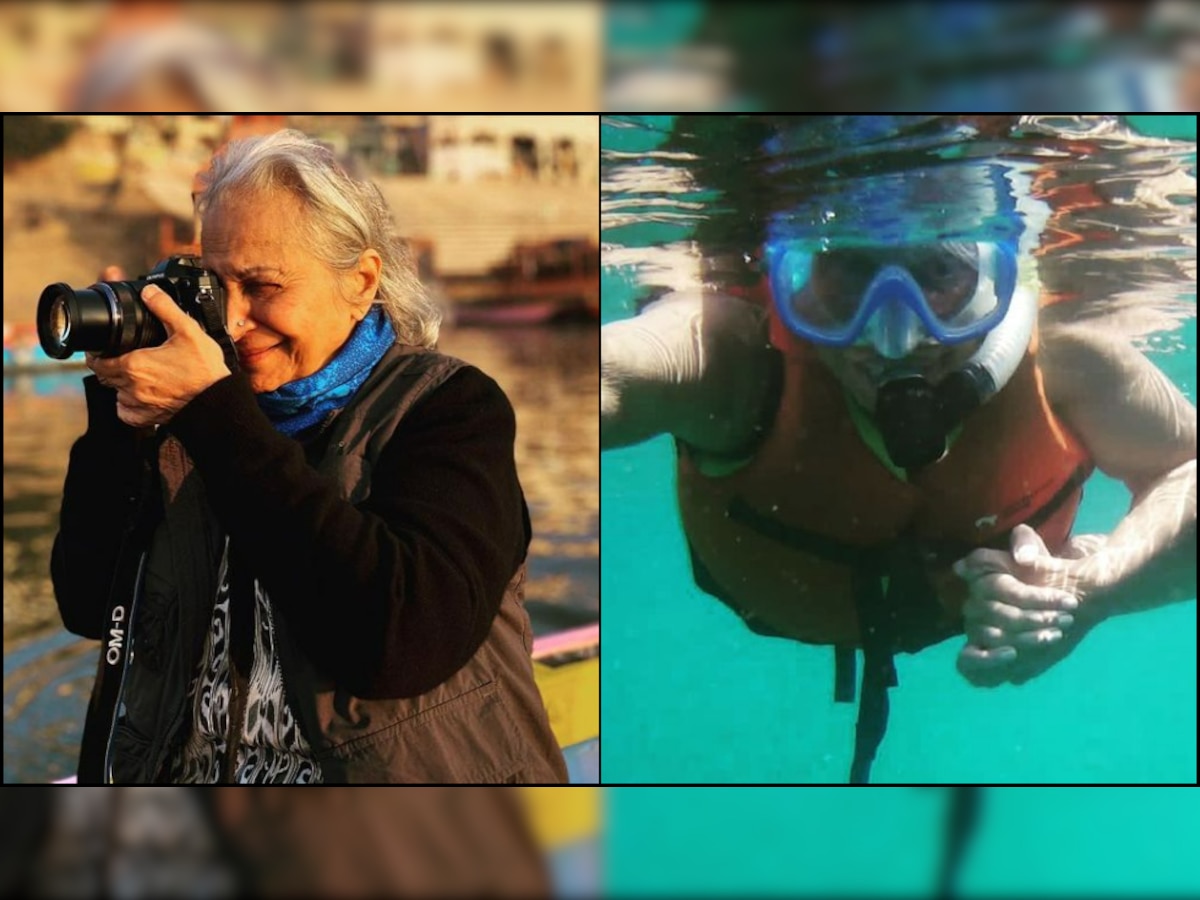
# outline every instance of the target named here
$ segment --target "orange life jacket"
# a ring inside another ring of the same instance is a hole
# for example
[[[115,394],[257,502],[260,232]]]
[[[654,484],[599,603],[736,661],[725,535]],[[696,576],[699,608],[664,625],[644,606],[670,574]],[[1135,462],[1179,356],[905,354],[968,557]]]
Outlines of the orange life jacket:
[[[682,445],[678,457],[679,504],[698,586],[732,606],[754,631],[815,644],[861,645],[854,591],[864,573],[895,578],[899,567],[926,580],[924,625],[898,637],[896,649],[914,651],[960,631],[965,585],[949,567],[973,548],[989,546],[1008,550],[1009,531],[1020,522],[1034,526],[1053,553],[1067,541],[1081,498],[1083,483],[1095,468],[1086,450],[1049,408],[1037,362],[1037,336],[1008,384],[967,419],[945,457],[904,481],[892,473],[865,444],[850,414],[842,387],[808,347],[773,318],[772,341],[783,357],[782,393],[774,421],[750,462],[731,474],[715,477],[702,473]]]

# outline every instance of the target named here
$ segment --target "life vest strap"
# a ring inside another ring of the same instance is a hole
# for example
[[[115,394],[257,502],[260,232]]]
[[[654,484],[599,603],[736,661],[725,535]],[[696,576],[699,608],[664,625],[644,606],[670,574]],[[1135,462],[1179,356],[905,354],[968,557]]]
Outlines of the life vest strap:
[[[855,546],[815,532],[788,525],[762,513],[737,496],[727,506],[728,518],[782,545],[850,569],[864,663],[850,784],[868,784],[871,766],[886,731],[889,712],[888,689],[899,685],[893,659],[896,652],[916,652],[961,632],[961,622],[948,619],[928,578],[928,569],[963,557],[977,546],[958,541],[919,539],[909,532],[887,544],[874,547]],[[722,590],[688,541],[696,584],[735,610],[752,630],[765,636],[786,636],[750,614]],[[834,703],[853,703],[856,677],[855,646],[844,644],[834,646]],[[1025,520],[1035,528],[1050,518],[1073,496],[1090,474],[1090,467],[1081,464],[1048,502]],[[984,546],[1007,547],[1009,535],[994,536]],[[884,597],[883,578],[889,579]]]
[[[879,549],[853,545],[816,532],[784,524],[775,518],[761,513],[740,497],[735,497],[730,501],[727,512],[731,520],[752,530],[765,537],[785,546],[858,571],[867,570],[876,574],[884,574],[884,559]]]
[[[854,579],[889,577],[888,604],[894,648],[906,652],[916,652],[961,631],[960,623],[947,620],[926,573],[927,567],[952,563],[974,548],[966,543],[924,540],[906,534],[889,543],[872,547],[857,546],[811,531],[788,525],[759,512],[740,498],[733,498],[728,507],[729,518],[765,537],[790,548],[844,567],[854,573]],[[697,584],[710,593],[715,593],[697,578]],[[693,570],[698,561],[693,551]],[[860,620],[860,631],[866,630]]]
[[[855,698],[856,674],[856,648],[852,645],[835,645],[835,680],[834,703],[853,703]]]
[[[870,768],[886,730],[889,712],[889,703],[886,683],[871,675],[872,668],[865,667],[862,689],[860,693],[859,712],[856,728],[854,756],[852,762],[849,783],[853,785],[870,784]]]
[[[889,712],[888,689],[898,684],[893,658],[896,636],[898,591],[905,589],[899,583],[906,580],[903,573],[892,577],[885,597],[881,580],[877,575],[861,570],[855,570],[852,579],[853,594],[859,621],[864,664],[855,737],[855,747],[850,778],[850,784],[868,784],[870,768],[886,730]]]

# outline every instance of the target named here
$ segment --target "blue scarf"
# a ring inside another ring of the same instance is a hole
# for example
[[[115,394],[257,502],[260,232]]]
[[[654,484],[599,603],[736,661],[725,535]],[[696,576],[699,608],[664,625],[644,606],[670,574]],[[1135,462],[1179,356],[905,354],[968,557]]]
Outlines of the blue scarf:
[[[277,430],[289,436],[294,436],[324,420],[329,413],[345,406],[396,339],[392,324],[380,307],[374,306],[365,318],[356,325],[349,338],[327,364],[317,372],[286,384],[273,391],[256,395],[258,404]]]

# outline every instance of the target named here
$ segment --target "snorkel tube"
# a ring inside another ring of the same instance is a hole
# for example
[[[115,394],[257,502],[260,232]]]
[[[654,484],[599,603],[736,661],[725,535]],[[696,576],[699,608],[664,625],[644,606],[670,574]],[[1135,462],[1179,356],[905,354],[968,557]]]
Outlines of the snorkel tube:
[[[1038,305],[1036,293],[1028,287],[1018,285],[1014,290],[1008,314],[986,337],[980,347],[964,365],[944,379],[942,386],[954,388],[955,396],[946,398],[958,420],[987,401],[1006,385],[1012,377],[1028,349],[1037,317]]]
[[[917,469],[940,460],[947,452],[949,435],[973,411],[984,404],[1009,382],[1027,351],[1037,317],[1038,307],[1036,293],[1023,285],[1014,287],[1008,314],[986,336],[978,349],[969,360],[935,386],[918,373],[907,373],[888,380],[879,387],[876,397],[875,418],[889,456],[896,466],[905,469]],[[1015,248],[1007,246],[1001,252],[1015,254]]]

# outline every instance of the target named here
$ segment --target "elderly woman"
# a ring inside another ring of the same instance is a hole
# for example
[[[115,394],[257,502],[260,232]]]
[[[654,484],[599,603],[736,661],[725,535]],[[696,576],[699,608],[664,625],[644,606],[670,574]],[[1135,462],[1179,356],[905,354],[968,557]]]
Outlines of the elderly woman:
[[[376,187],[348,176],[321,145],[292,130],[231,144],[214,161],[201,197],[203,264],[219,277],[227,293],[227,329],[237,351],[239,371],[231,373],[219,344],[155,287],[146,287],[141,298],[168,330],[166,343],[113,358],[89,357],[88,429],[72,450],[51,569],[59,608],[68,630],[105,641],[83,738],[80,781],[215,783],[564,782],[567,772],[532,675],[530,625],[522,604],[530,522],[513,460],[514,414],[502,390],[480,370],[434,351],[440,314],[422,291],[404,247],[390,235],[388,212]]]

